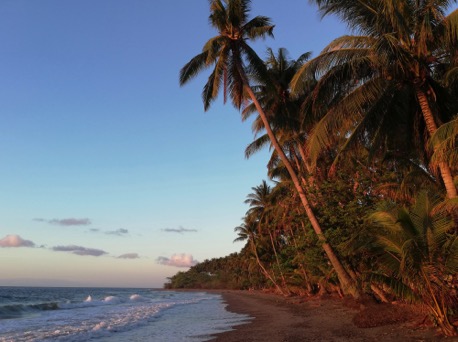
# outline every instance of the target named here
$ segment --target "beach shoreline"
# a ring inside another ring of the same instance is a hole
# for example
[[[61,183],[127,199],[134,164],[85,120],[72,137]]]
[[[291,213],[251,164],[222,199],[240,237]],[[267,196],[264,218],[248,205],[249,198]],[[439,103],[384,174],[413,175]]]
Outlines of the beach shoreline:
[[[385,341],[389,342],[406,341],[452,341],[453,339],[443,337],[433,327],[420,324],[426,315],[420,312],[416,315],[406,317],[403,312],[399,311],[400,305],[390,305],[372,304],[380,306],[371,311],[365,305],[357,304],[353,301],[343,300],[338,298],[302,297],[284,297],[268,293],[252,291],[211,290],[207,292],[220,293],[227,304],[226,310],[233,312],[248,315],[254,318],[246,324],[234,326],[233,330],[214,335],[211,341],[221,342],[250,341],[288,342],[309,341],[334,341],[338,342],[355,341]],[[370,320],[369,315],[379,316],[377,326],[364,328],[358,326],[358,322]],[[402,319],[393,318],[397,316]]]

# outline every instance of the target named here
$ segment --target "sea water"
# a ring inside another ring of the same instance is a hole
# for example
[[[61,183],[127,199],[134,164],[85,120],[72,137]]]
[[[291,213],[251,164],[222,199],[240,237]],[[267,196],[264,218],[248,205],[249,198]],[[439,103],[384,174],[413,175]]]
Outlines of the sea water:
[[[182,292],[148,289],[104,288],[43,288],[21,287],[0,287],[0,342],[41,341],[82,341],[115,342],[156,341],[160,342],[189,341],[209,341],[213,334],[229,330],[234,326],[245,323],[251,319],[247,316],[229,312],[224,309],[226,305],[219,294],[200,292]]]

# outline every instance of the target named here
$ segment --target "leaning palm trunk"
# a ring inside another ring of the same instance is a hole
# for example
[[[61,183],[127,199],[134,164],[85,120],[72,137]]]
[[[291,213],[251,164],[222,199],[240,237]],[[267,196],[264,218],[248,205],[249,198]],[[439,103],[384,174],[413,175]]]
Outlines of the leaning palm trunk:
[[[378,288],[375,284],[371,284],[370,287],[372,291],[373,292],[374,292],[383,303],[389,303],[389,301],[381,289]]]
[[[285,279],[279,259],[278,254],[276,249],[274,240],[271,232],[269,230],[269,234],[271,243],[274,253],[276,261],[277,266],[280,273],[280,276],[282,280],[282,283],[283,287],[288,295],[290,294],[288,289],[286,279]]]
[[[416,88],[416,93],[417,97],[426,125],[429,135],[432,136],[437,130],[437,126],[434,120],[428,101],[427,96],[418,85]],[[439,162],[439,168],[444,185],[446,189],[448,199],[449,198],[457,198],[457,191],[450,168],[445,162]]]
[[[257,252],[257,249],[255,244],[253,240],[250,240],[252,249],[255,256],[257,262],[262,272],[266,278],[270,280],[277,289],[282,295],[285,295],[284,291],[282,289],[277,283],[274,279],[266,269],[262,263]]]
[[[303,206],[310,222],[321,243],[323,248],[337,275],[344,294],[349,294],[356,298],[360,298],[360,294],[355,282],[351,278],[345,269],[329,243],[327,242],[320,225],[310,205],[297,175],[275,136],[272,130],[265,114],[253,91],[249,85],[243,72],[239,72],[244,79],[244,87],[254,104],[263,123],[267,133],[274,147],[288,171],[288,172],[299,195]]]

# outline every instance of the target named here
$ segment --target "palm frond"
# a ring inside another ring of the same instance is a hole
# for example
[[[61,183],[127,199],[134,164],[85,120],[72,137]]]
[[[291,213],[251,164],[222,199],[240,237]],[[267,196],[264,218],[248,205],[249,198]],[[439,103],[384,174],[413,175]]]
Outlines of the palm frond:
[[[226,71],[225,69],[226,65],[227,55],[224,51],[222,51],[213,71],[210,75],[207,82],[203,88],[202,97],[204,105],[204,110],[207,111],[211,104],[217,97],[219,92],[220,86],[223,81],[224,75]]]
[[[203,52],[207,52],[207,55],[206,64],[209,65],[213,64],[218,59],[218,55],[223,47],[224,49],[226,37],[220,36],[215,36],[207,41],[203,48]]]
[[[253,155],[258,152],[266,146],[270,144],[271,142],[267,134],[265,134],[256,139],[246,147],[245,152],[245,157],[248,159]]]
[[[251,0],[232,0],[227,2],[227,18],[232,27],[236,28],[241,27],[246,23],[249,11],[250,11]]]
[[[274,25],[272,25],[270,18],[263,16],[257,16],[252,19],[241,28],[246,32],[247,37],[254,41],[255,40],[260,38],[263,39],[267,37],[273,37],[273,33]]]
[[[253,75],[260,79],[268,79],[267,67],[264,62],[250,46],[245,42],[241,42],[240,46],[243,53],[247,60],[248,68],[247,67],[248,74]]]
[[[412,70],[408,68],[416,63],[411,51],[403,44],[400,44],[397,36],[392,33],[387,33],[378,38],[372,49],[375,56],[377,56],[379,63],[378,67],[386,72],[388,77],[394,77],[400,79],[407,77]]]
[[[436,166],[440,163],[444,162],[451,166],[458,165],[458,116],[455,119],[451,121],[440,126],[430,139],[429,144],[429,149],[434,152],[432,156],[430,161],[431,165]]]
[[[290,84],[292,94],[296,96],[302,92],[306,83],[311,79],[319,79],[327,74],[333,68],[339,65],[348,64],[347,69],[354,71],[349,73],[354,80],[357,74],[356,70],[360,70],[362,67],[357,67],[363,61],[366,65],[372,63],[369,47],[373,42],[372,38],[361,36],[344,36],[334,40],[316,57],[305,63],[297,71]],[[341,76],[340,81],[346,78]]]
[[[396,278],[389,276],[383,274],[371,273],[369,277],[370,281],[387,287],[395,294],[400,298],[402,298],[407,301],[412,303],[420,300],[420,299],[411,288],[400,280]]]
[[[445,260],[444,266],[445,266],[446,271],[453,275],[458,273],[458,236],[454,236],[450,237],[449,241],[447,242],[445,246],[448,254]]]
[[[315,165],[318,158],[323,149],[330,146],[336,138],[344,138],[348,133],[352,132],[359,122],[363,119],[365,111],[372,104],[376,101],[379,95],[383,90],[386,85],[384,81],[380,79],[375,79],[367,82],[353,91],[341,100],[339,104],[330,109],[320,121],[316,124],[311,133],[308,140],[307,147],[312,164]]]
[[[209,0],[210,6],[210,11],[211,13],[209,17],[209,22],[211,26],[212,26],[219,31],[223,31],[225,27],[227,22],[227,15],[226,8],[221,0]]]
[[[207,59],[209,54],[208,50],[199,54],[190,60],[180,71],[180,75],[179,80],[180,86],[184,85],[192,79],[199,73],[204,69],[210,67],[207,63]]]
[[[381,1],[349,1],[327,0],[311,0],[309,1],[316,4],[319,6],[319,10],[323,17],[333,14],[338,16],[341,20],[347,24],[350,29],[359,30],[365,29],[368,30],[373,27],[376,22],[378,11],[377,5],[379,5]]]
[[[455,83],[458,79],[458,66],[454,66],[456,67],[451,67],[451,68],[447,70],[444,76],[444,83],[446,86],[450,86],[450,85]]]
[[[456,9],[452,12],[445,18],[444,23],[445,26],[444,39],[447,45],[454,48],[455,49],[457,48],[458,40],[458,9]]]

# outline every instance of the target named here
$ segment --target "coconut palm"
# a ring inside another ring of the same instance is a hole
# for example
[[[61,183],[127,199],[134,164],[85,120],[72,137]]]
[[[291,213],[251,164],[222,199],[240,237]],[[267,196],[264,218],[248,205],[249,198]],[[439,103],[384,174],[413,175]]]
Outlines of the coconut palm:
[[[454,112],[449,108],[450,100],[448,92],[439,81],[444,77],[443,68],[454,70],[452,61],[456,59],[456,49],[458,41],[458,10],[445,17],[446,12],[454,1],[446,0],[403,1],[397,0],[314,0],[323,15],[336,14],[357,34],[340,37],[327,46],[320,55],[305,65],[297,74],[292,83],[293,90],[300,93],[303,79],[311,73],[319,79],[313,99],[315,111],[320,119],[309,142],[310,153],[315,160],[322,149],[333,143],[333,139],[350,135],[341,149],[347,149],[354,143],[361,142],[375,150],[389,150],[402,153],[415,151],[415,158],[421,158],[426,145],[424,138],[433,135],[442,123],[450,121]],[[446,163],[440,162],[438,166],[448,197],[457,197],[457,191],[450,168]]]
[[[272,194],[272,189],[264,179],[261,184],[255,187],[251,188],[253,192],[247,195],[247,199],[244,202],[250,206],[246,216],[252,216],[257,221],[261,222],[267,217],[268,213],[272,206],[271,196]]]
[[[319,237],[323,247],[338,276],[344,292],[359,296],[357,286],[350,277],[332,248],[326,241],[318,221],[314,214],[296,173],[277,140],[270,126],[268,119],[252,89],[247,75],[261,77],[266,73],[266,68],[263,62],[247,42],[272,35],[273,26],[267,17],[259,16],[249,19],[251,0],[210,0],[210,9],[211,13],[209,17],[210,24],[218,31],[218,35],[207,41],[202,52],[190,60],[180,71],[180,85],[187,83],[201,71],[213,66],[213,70],[209,77],[202,94],[205,111],[218,95],[220,88],[223,87],[225,96],[228,92],[235,107],[240,109],[245,99],[249,98],[254,104],[273,146],[287,169],[298,192],[307,215],[316,233]]]
[[[395,292],[402,297],[426,304],[430,311],[445,334],[449,336],[454,336],[458,333],[449,320],[449,309],[458,309],[458,301],[447,281],[454,278],[458,271],[458,240],[455,223],[449,209],[458,210],[456,199],[446,205],[440,202],[437,197],[422,191],[418,196],[412,210],[400,209],[392,206],[376,212],[369,217],[373,225],[371,230],[375,240],[372,246],[377,255],[378,274],[373,276],[373,280],[385,281],[389,278],[388,284],[394,285]]]
[[[233,241],[235,242],[248,240],[251,251],[254,255],[257,263],[262,273],[266,279],[270,280],[280,294],[285,294],[285,293],[263,263],[260,258],[258,251],[257,241],[259,236],[257,232],[259,226],[257,222],[253,220],[249,217],[246,217],[244,221],[241,225],[234,228],[234,231],[237,232],[238,237]]]
[[[253,192],[247,195],[247,199],[245,201],[250,207],[246,214],[247,219],[253,222],[256,222],[258,226],[258,232],[260,236],[268,235],[277,266],[282,280],[283,287],[286,288],[286,282],[282,268],[280,263],[276,244],[277,240],[277,227],[273,219],[273,215],[276,204],[275,197],[273,196],[272,189],[264,179],[261,184],[255,187],[252,187]]]
[[[267,68],[267,79],[262,79],[256,80],[257,84],[255,88],[257,97],[265,112],[280,144],[296,168],[297,172],[303,171],[309,165],[302,165],[306,160],[304,148],[305,133],[301,129],[304,120],[301,109],[302,98],[291,98],[289,84],[296,73],[309,58],[311,54],[310,52],[304,53],[296,60],[289,59],[288,52],[285,48],[280,48],[276,55],[270,47],[267,51],[267,58],[265,61]],[[269,137],[265,134],[260,136],[247,147],[245,153],[248,158],[270,143]],[[253,132],[257,135],[264,130],[264,126],[259,114],[253,122]],[[245,108],[242,114],[243,121],[247,119],[257,111],[253,103]],[[278,155],[274,150],[268,166],[270,170],[281,161]],[[314,83],[310,80],[310,86]]]

